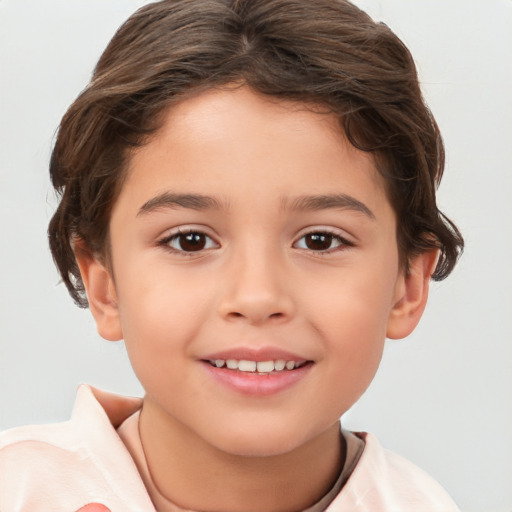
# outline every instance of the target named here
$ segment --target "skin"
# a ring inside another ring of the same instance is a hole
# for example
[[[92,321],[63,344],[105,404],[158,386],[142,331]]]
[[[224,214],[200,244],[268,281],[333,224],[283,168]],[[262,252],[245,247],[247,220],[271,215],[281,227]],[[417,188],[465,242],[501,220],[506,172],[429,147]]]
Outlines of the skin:
[[[427,297],[429,279],[436,262],[436,252],[426,253],[412,259],[407,276],[399,264],[396,236],[396,217],[371,156],[349,145],[333,115],[259,95],[246,87],[209,91],[173,106],[159,132],[131,157],[127,178],[112,213],[110,228],[111,251],[109,268],[79,245],[77,257],[100,334],[110,340],[124,339],[132,365],[146,392],[139,427],[144,450],[153,479],[162,494],[182,507],[207,511],[301,510],[313,504],[330,488],[344,461],[344,447],[339,434],[339,418],[364,392],[378,369],[385,339],[406,337],[419,322]],[[290,387],[267,396],[251,396],[222,385],[206,371],[203,359],[209,354],[234,348],[280,348],[311,362],[306,374]],[[333,194],[351,198],[342,206],[296,209],[298,199],[307,195],[324,196]],[[198,194],[215,198],[215,207],[197,209],[169,203],[170,194]],[[205,248],[187,252],[177,230],[197,232]],[[333,233],[324,246],[312,243],[311,233]]]

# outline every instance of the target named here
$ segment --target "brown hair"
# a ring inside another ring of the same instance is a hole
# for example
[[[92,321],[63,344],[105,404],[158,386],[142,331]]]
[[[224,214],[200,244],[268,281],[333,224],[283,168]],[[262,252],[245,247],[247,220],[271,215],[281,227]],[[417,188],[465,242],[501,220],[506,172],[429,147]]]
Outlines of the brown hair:
[[[455,225],[437,209],[435,193],[444,169],[444,148],[437,124],[423,100],[413,59],[405,46],[385,24],[375,22],[361,10],[345,0],[165,0],[142,7],[120,27],[98,62],[90,83],[70,107],[62,120],[50,164],[51,181],[62,198],[49,226],[50,247],[65,284],[78,305],[87,307],[87,300],[74,253],[74,241],[81,240],[92,253],[106,256],[110,213],[121,187],[130,150],[144,143],[159,127],[160,115],[173,103],[201,90],[237,82],[245,84],[263,94],[325,107],[339,116],[341,125],[351,143],[358,148],[373,153],[379,170],[387,179],[389,196],[398,217],[398,245],[405,266],[411,256],[433,248],[440,248],[440,257],[432,279],[441,280],[451,272],[463,247],[463,240]]]

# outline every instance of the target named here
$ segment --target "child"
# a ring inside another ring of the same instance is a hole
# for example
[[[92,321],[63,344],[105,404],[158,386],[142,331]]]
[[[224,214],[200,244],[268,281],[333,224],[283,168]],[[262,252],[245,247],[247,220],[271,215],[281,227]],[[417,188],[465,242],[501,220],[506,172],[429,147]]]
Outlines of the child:
[[[67,288],[78,305],[90,308],[103,338],[124,341],[133,367],[146,392],[143,400],[120,397],[82,385],[70,423],[11,429],[0,440],[0,511],[322,511],[455,511],[456,506],[438,485],[414,465],[383,449],[371,434],[342,431],[338,420],[368,387],[379,365],[385,338],[404,338],[415,328],[425,307],[430,279],[444,279],[453,268],[464,243],[456,227],[436,208],[435,191],[443,171],[443,146],[437,126],[422,98],[413,61],[407,49],[385,25],[376,23],[350,3],[339,0],[166,0],[141,8],[118,31],[100,59],[90,83],[63,117],[49,170],[62,199],[49,227],[50,247]]]

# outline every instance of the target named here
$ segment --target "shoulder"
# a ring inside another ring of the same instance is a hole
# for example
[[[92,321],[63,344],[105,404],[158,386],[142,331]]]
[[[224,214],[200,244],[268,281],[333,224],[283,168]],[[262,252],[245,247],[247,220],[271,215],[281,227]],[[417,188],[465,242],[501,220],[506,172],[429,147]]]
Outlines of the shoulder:
[[[397,512],[408,512],[412,510],[416,512],[458,512],[458,508],[444,489],[431,477],[425,472],[406,459],[383,448],[373,435],[366,433],[356,433],[365,443],[365,448],[353,472],[341,492],[329,508],[330,512],[343,512],[353,510],[360,512],[390,511]]]
[[[82,480],[94,474],[88,455],[70,422],[60,424],[19,427],[0,433],[0,480],[3,490],[0,497],[0,510],[29,510],[40,511],[49,506],[73,512],[83,505],[80,501],[80,492],[85,486]]]
[[[75,512],[86,506],[88,511],[104,511],[155,510],[149,505],[146,493],[135,466],[106,413],[89,388],[83,386],[79,391],[72,420],[62,423],[17,427],[0,433],[0,510],[23,512],[45,512],[49,510]],[[137,508],[127,505],[132,499]],[[95,509],[89,505],[98,503]]]
[[[22,473],[27,473],[31,471],[35,464],[41,469],[41,465],[61,467],[67,461],[81,456],[80,452],[82,448],[79,435],[71,422],[64,422],[54,424],[25,426],[13,428],[0,433],[0,481],[4,482]]]

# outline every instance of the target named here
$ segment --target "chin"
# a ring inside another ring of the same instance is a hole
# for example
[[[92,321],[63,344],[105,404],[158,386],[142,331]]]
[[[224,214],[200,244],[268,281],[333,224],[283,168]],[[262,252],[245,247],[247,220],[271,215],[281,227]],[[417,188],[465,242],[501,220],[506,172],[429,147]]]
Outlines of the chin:
[[[238,457],[256,458],[261,457],[269,457],[280,456],[290,452],[299,446],[289,443],[285,445],[281,443],[264,442],[260,439],[251,442],[247,440],[236,440],[230,439],[226,445],[220,448],[225,452]]]
[[[224,429],[216,435],[214,439],[215,432],[209,431],[208,436],[210,438],[209,442],[220,450],[235,456],[246,457],[269,457],[281,455],[288,453],[298,448],[306,443],[311,438],[306,433],[293,431],[292,429],[279,429],[272,425],[267,424],[264,428],[258,428],[258,425],[253,425],[249,428],[228,429]]]

